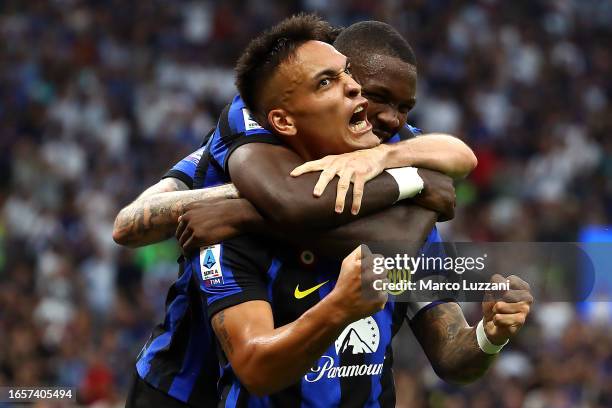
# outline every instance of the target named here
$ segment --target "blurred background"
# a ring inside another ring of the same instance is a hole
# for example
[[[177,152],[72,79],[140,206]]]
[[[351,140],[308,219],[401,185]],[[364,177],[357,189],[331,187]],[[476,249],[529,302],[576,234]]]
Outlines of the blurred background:
[[[505,241],[611,240],[612,200],[612,0],[426,0],[180,1],[154,1],[2,0],[0,6],[0,385],[60,385],[78,388],[80,403],[122,407],[136,356],[153,326],[162,319],[166,291],[176,274],[176,244],[171,241],[136,250],[124,250],[113,243],[111,233],[115,214],[182,157],[194,150],[234,92],[232,66],[249,38],[295,11],[315,10],[338,26],[373,18],[391,23],[407,38],[418,56],[418,103],[408,121],[426,131],[445,131],[461,137],[475,150],[480,163],[474,174],[457,186],[458,206],[456,220],[441,227],[446,240]],[[396,381],[399,407],[612,407],[612,319],[609,304],[536,304],[528,324],[482,381],[460,389],[438,381],[407,328],[397,339]],[[465,305],[469,321],[474,324],[480,316],[479,305]]]

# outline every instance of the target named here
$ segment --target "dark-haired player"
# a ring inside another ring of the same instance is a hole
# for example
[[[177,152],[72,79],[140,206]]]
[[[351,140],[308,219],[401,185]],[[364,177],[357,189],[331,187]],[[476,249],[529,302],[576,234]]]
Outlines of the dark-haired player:
[[[426,313],[426,307],[412,306],[376,299],[369,301],[362,295],[359,263],[363,255],[358,250],[345,259],[341,267],[335,262],[322,257],[316,262],[280,241],[266,241],[244,237],[229,240],[213,247],[204,248],[191,261],[207,301],[207,307],[215,333],[222,347],[221,404],[225,406],[394,406],[391,340],[407,315],[413,317],[412,312]],[[369,131],[367,120],[355,115],[361,102],[359,88],[346,70],[347,59],[327,43],[304,37],[282,24],[252,42],[239,61],[237,72],[239,90],[256,118],[264,118],[277,136],[303,158],[308,159],[352,151],[356,146],[377,145]],[[461,339],[445,345],[461,348],[463,354],[452,362],[463,366],[469,360],[473,367],[461,367],[467,371],[454,379],[471,379],[482,374],[500,347],[493,344],[502,344],[520,328],[529,309],[529,293],[519,302],[483,306],[485,316],[479,329],[461,326]],[[234,173],[239,170],[232,158],[240,154],[238,150],[229,160],[229,170],[239,190],[244,191]],[[401,193],[411,179],[394,176]],[[522,288],[525,283],[514,277],[514,289]],[[339,167],[340,184],[345,176],[346,167]],[[335,127],[317,133],[327,122]],[[268,95],[264,100],[253,99],[257,94]],[[448,362],[440,359],[433,364],[438,367]],[[438,304],[430,303],[427,308],[434,310]],[[345,155],[333,160],[347,160]],[[218,263],[206,263],[213,258]],[[379,167],[371,175],[383,170]]]
[[[187,203],[196,203],[201,210],[202,222],[198,222],[198,217],[191,218],[195,224],[206,231],[206,237],[211,243],[233,236],[246,230],[261,229],[263,218],[246,199],[239,199],[235,188],[231,185],[187,191],[178,191],[192,188],[197,165],[204,154],[198,178],[204,186],[213,185],[228,179],[220,168],[228,163],[224,160],[231,155],[227,145],[220,144],[212,150],[202,147],[176,165],[161,182],[145,191],[135,202],[121,211],[116,220],[114,238],[124,245],[144,245],[166,238],[176,227],[176,220]],[[156,328],[138,359],[138,375],[129,405],[140,406],[156,401],[176,405],[179,401],[196,405],[207,405],[216,401],[216,395],[210,392],[216,381],[218,371],[209,357],[215,357],[212,347],[205,353],[210,337],[201,324],[206,321],[190,280],[191,268],[189,264],[182,267],[180,276],[169,292],[166,320]],[[276,224],[294,225],[296,230],[341,224],[356,218],[347,214],[339,216],[330,211],[335,201],[333,195],[314,199],[311,193],[314,182],[310,174],[293,180],[286,177],[289,170],[274,169],[273,173],[266,176],[267,169],[257,169],[257,174],[266,175],[261,198],[271,197],[282,201],[272,204]],[[447,136],[429,137],[412,141],[414,165],[422,165],[452,174],[469,172],[473,156],[465,145]],[[328,243],[343,243],[345,248],[368,237],[372,239],[383,238],[406,238],[397,227],[411,212],[415,218],[423,210],[399,207],[388,212],[329,231]],[[269,140],[269,132],[250,119],[243,111],[244,105],[238,97],[224,112],[214,135],[228,139],[236,138],[234,147],[239,147],[244,141],[240,136],[246,136],[248,141]],[[451,217],[453,209],[452,187],[450,180],[430,173],[427,191],[418,198],[421,205],[432,207]],[[372,193],[366,199],[363,215],[392,204],[397,194],[395,182],[383,179],[369,183]],[[268,157],[276,163],[294,167],[304,162],[290,150],[280,146],[269,146],[275,148]],[[198,342],[190,341],[190,332],[200,332]],[[301,210],[305,217],[314,218],[317,222],[303,224]],[[292,213],[297,217],[285,223],[283,217],[291,217]]]
[[[307,151],[309,150],[305,150],[303,151]],[[206,259],[203,260],[206,261]],[[246,122],[245,121],[245,123],[246,123]],[[307,157],[307,156],[306,155],[306,157]],[[214,256],[213,257],[214,259]],[[205,258],[205,257],[204,256],[204,258]],[[200,270],[200,272],[201,272],[201,271]]]

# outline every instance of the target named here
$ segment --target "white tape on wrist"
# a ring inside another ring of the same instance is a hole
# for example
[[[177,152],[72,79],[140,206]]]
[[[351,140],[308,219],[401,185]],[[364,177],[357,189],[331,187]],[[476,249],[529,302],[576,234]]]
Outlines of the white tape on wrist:
[[[396,201],[400,201],[407,198],[411,198],[420,193],[424,186],[424,182],[417,172],[417,168],[411,167],[402,167],[398,168],[392,168],[384,170],[394,178],[399,188],[399,195]]]
[[[510,341],[506,339],[506,342],[500,345],[496,345],[491,343],[486,334],[484,329],[483,320],[481,319],[477,326],[476,330],[476,334],[477,342],[480,348],[484,353],[489,354],[495,354],[499,353],[504,346]]]

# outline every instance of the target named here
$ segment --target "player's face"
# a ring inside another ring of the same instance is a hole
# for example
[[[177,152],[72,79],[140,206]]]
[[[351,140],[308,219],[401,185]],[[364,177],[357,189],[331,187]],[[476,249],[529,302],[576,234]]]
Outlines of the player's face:
[[[282,94],[282,104],[296,130],[296,137],[291,144],[306,159],[318,158],[330,154],[338,154],[373,147],[380,143],[379,138],[372,133],[372,127],[366,118],[367,100],[361,96],[361,88],[348,72],[347,59],[330,45],[322,42],[310,41],[298,48],[295,58],[284,64],[281,77],[285,81],[280,85],[286,88]]]
[[[364,65],[353,63],[352,68],[353,76],[360,84],[362,88],[362,95],[367,98],[369,103],[367,113],[368,119],[373,127],[373,131],[383,142],[394,135],[406,122],[408,113],[414,106],[416,102],[416,86],[417,74],[415,66],[402,61],[398,58],[379,55],[371,55]]]

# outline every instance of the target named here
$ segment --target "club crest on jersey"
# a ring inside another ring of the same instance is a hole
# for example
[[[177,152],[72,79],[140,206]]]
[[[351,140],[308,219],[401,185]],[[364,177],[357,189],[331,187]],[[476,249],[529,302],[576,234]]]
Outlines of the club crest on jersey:
[[[254,130],[259,129],[263,129],[263,127],[255,120],[251,114],[248,109],[244,108],[242,110],[244,120],[245,130],[246,131]]]
[[[215,246],[204,247],[200,249],[200,264],[201,276],[206,287],[208,287],[223,283],[223,277],[220,262],[220,245],[213,245]]]

